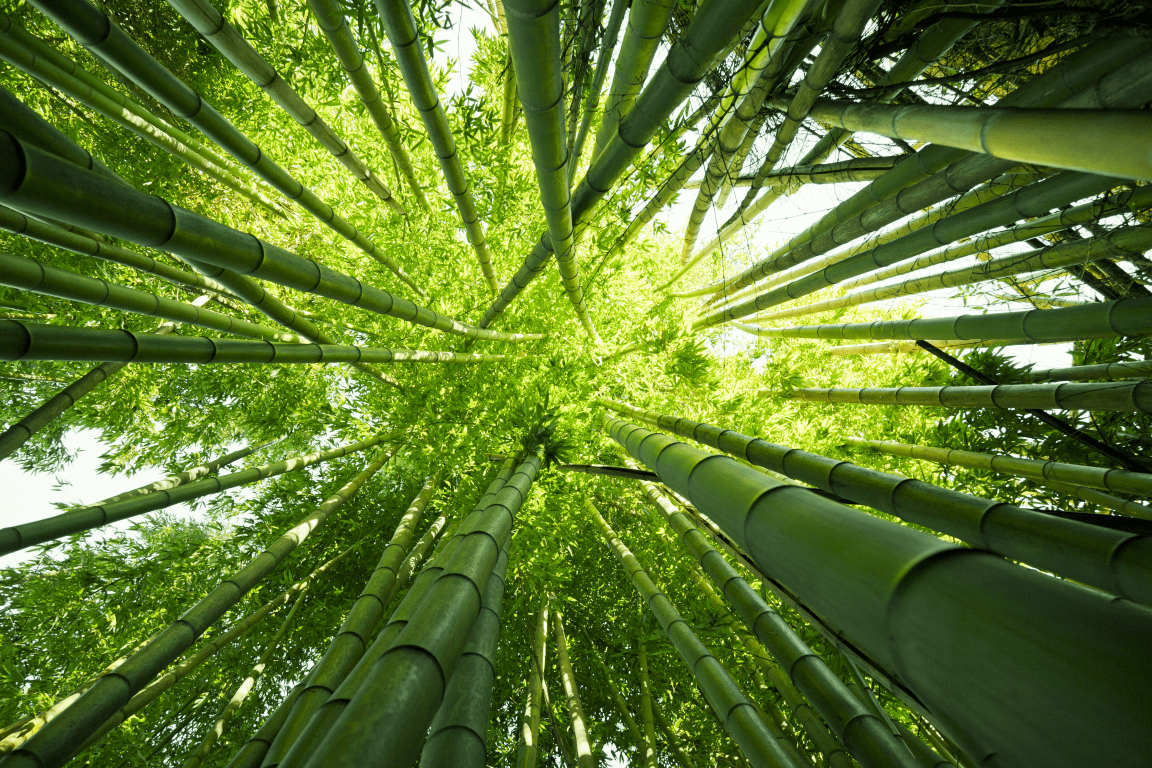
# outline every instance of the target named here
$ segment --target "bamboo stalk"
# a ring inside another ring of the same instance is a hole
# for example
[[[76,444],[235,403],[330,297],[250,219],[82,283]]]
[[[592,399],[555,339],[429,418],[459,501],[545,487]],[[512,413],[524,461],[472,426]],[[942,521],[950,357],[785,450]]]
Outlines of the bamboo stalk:
[[[738,685],[723,666],[707,649],[647,574],[634,556],[590,502],[586,499],[585,506],[591,518],[597,525],[609,548],[629,577],[635,589],[648,606],[701,687],[709,703],[740,749],[756,768],[774,767],[787,768],[801,768],[790,755],[781,748]]]
[[[1029,381],[1080,381],[1096,379],[1112,380],[1152,376],[1152,361],[1143,361],[1119,362],[1094,365],[1087,365],[1059,368],[1033,370],[1021,373],[1022,377]]]
[[[425,192],[417,180],[411,159],[401,139],[394,118],[389,112],[367,68],[340,6],[332,0],[309,0],[308,5],[333,49],[340,65],[346,72],[358,95],[384,140],[392,157],[421,208],[428,212],[430,208]],[[387,74],[382,71],[381,78]]]
[[[204,479],[169,489],[156,491],[117,502],[93,505],[23,524],[0,529],[0,554],[6,554],[67,535],[79,533],[142,514],[265,479],[269,477],[301,469],[377,445],[385,438],[378,436],[366,440],[317,453],[299,455],[279,462],[264,465],[217,477]]]
[[[289,174],[213,108],[204,98],[173,75],[125,34],[103,11],[80,0],[34,0],[33,4],[75,38],[102,56],[175,114],[179,115],[202,131],[238,161],[248,167],[284,195],[390,270],[399,279],[421,296],[422,290],[396,263],[361,232],[342,217],[327,203]]]
[[[978,763],[992,751],[1023,764],[1039,759],[1047,765],[1074,766],[1112,754],[1121,762],[1140,750],[1131,739],[1144,739],[1145,722],[1117,723],[1123,712],[1143,712],[1152,694],[1128,685],[1137,667],[1151,663],[1127,647],[1134,640],[1135,624],[1152,624],[1152,616],[1105,595],[1022,568],[980,550],[963,548],[776,482],[728,458],[706,453],[624,422],[605,419],[611,435],[678,492],[684,493],[748,552],[758,565],[808,599],[813,610],[838,622],[844,637],[890,664],[925,703],[939,712]],[[1085,686],[1103,705],[1095,719],[1101,732],[1085,731]],[[1045,714],[1037,719],[1020,706],[1019,694],[1045,706]],[[969,682],[962,697],[946,670],[964,670]],[[1088,671],[1068,654],[1077,648],[1096,660]],[[845,548],[857,553],[876,553],[856,560],[843,558]],[[1043,635],[1049,643],[1040,648],[1031,639]],[[1017,692],[1008,699],[999,698],[1005,688]]]
[[[496,294],[498,286],[488,250],[484,233],[447,119],[429,72],[427,63],[417,35],[417,24],[407,0],[376,0],[376,8],[383,23],[414,106],[419,112],[427,134],[438,159],[449,190],[453,196],[468,239],[478,259],[485,279],[491,291]]]
[[[594,114],[599,106],[601,94],[611,60],[619,38],[621,26],[630,4],[628,0],[612,0],[612,9],[604,29],[602,41],[595,68],[578,129],[573,144],[572,156],[570,160],[568,182],[570,187],[584,147]]]
[[[267,95],[314,138],[356,178],[394,211],[406,215],[404,207],[392,194],[386,185],[327,123],[221,14],[208,0],[169,0],[169,4],[245,76],[264,91]]]
[[[168,251],[195,262],[230,270],[383,314],[459,335],[494,340],[510,340],[529,337],[475,329],[348,276],[199,215],[76,166],[59,157],[29,145],[5,133],[0,133],[0,164],[24,170],[9,189],[0,189],[0,202],[26,213],[41,213],[81,226],[92,226],[102,233]],[[60,201],[58,183],[77,197],[66,202]],[[41,198],[42,190],[50,185],[56,192]]]
[[[293,763],[291,751],[281,765],[291,768],[298,764],[309,766],[361,766],[370,755],[387,754],[390,764],[409,765],[418,757],[428,727],[443,700],[445,688],[477,616],[481,597],[518,511],[540,467],[540,456],[531,456],[523,461],[491,504],[470,514],[457,534],[461,544],[406,625],[395,638],[394,644],[379,657],[365,676],[358,689],[304,763]]]
[[[641,638],[638,645],[639,676],[641,697],[640,710],[643,727],[643,763],[646,768],[656,768],[658,764],[655,747],[655,731],[652,696],[650,691],[647,655],[645,644]]]
[[[597,762],[592,753],[592,748],[573,667],[569,658],[567,640],[563,626],[563,617],[561,611],[555,610],[553,627],[555,634],[557,658],[566,697],[566,703],[570,714],[575,744],[576,760],[577,768],[595,768]]]
[[[882,342],[874,344],[842,345],[830,347],[824,350],[824,354],[831,356],[886,354],[917,354],[925,351],[914,342]],[[978,348],[997,348],[1013,346],[1034,345],[1035,341],[1028,339],[985,339],[972,341],[954,341],[932,340],[932,344],[939,349],[952,350]],[[1065,339],[1060,341],[1044,342],[1050,345],[1075,340]]]
[[[681,768],[695,768],[695,764],[687,757],[682,748],[671,724],[667,719],[656,697],[652,697],[651,700],[653,713],[656,723],[663,733],[669,747]]]
[[[760,466],[909,522],[952,536],[973,546],[1044,569],[1144,603],[1152,603],[1152,587],[1134,574],[1145,568],[1137,563],[1146,556],[1138,553],[1140,535],[1110,530],[966,494],[728,431],[714,426],[647,411],[607,400],[601,403],[625,415],[728,452]],[[1131,493],[1147,493],[1152,487],[1152,475],[1124,470],[1110,470],[1006,458],[1002,462],[1016,472],[1031,471],[1031,476]],[[903,451],[921,448],[887,441],[876,445]],[[928,455],[950,456],[946,449],[922,449]],[[983,461],[979,468],[988,468],[989,457],[981,456],[974,461]],[[967,452],[955,452],[958,457],[969,460]],[[1048,543],[1059,539],[1059,546]]]
[[[546,665],[546,657],[550,600],[545,596],[541,600],[530,656],[529,680],[524,710],[521,722],[516,764],[518,768],[536,768],[539,748],[539,729],[541,710],[541,699],[543,680],[543,671]]]
[[[1093,412],[1128,411],[1142,413],[1152,412],[1152,382],[1142,380],[1135,382],[1010,384],[1006,385],[878,388],[802,388],[785,392],[762,389],[757,393],[769,397],[829,403],[882,404],[947,407],[952,408],[1027,408],[1047,410],[1083,410]]]
[[[304,680],[302,689],[263,759],[262,766],[277,766],[316,712],[330,697],[363,655],[370,644],[373,632],[400,586],[398,575],[415,533],[415,528],[438,484],[443,470],[436,470],[428,476],[422,489],[401,518],[362,590],[320,659],[314,665]]]
[[[900,162],[908,158],[904,154],[882,157],[853,158],[848,160],[814,165],[794,166],[781,171],[774,171],[767,176],[768,181],[789,180],[801,184],[829,184],[871,181],[895,167]],[[736,176],[730,180],[731,187],[747,187],[752,184],[754,177],[746,176]],[[701,180],[690,180],[684,184],[684,189],[698,189],[702,184]]]

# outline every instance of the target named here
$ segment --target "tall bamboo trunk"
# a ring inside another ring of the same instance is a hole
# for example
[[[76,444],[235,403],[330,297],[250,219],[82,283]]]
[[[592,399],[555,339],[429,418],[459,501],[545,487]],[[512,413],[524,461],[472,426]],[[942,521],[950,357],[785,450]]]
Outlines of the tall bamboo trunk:
[[[575,744],[577,768],[595,768],[597,761],[593,754],[574,669],[570,660],[562,613],[558,609],[554,613],[554,626],[558,664],[566,696],[566,701],[571,720]]]
[[[524,710],[521,718],[520,733],[516,764],[518,768],[535,768],[537,764],[539,745],[542,688],[543,682],[543,672],[546,666],[546,652],[550,606],[550,600],[545,596],[541,600],[529,661],[529,679]]]
[[[1152,693],[1129,685],[1134,676],[1152,674],[1152,662],[1131,647],[1134,638],[1152,630],[1152,615],[1147,609],[1025,569],[986,552],[961,547],[779,483],[729,458],[703,452],[624,422],[606,419],[606,427],[634,458],[658,472],[666,484],[688,498],[746,551],[760,568],[789,587],[817,613],[838,624],[846,639],[895,671],[979,763],[994,751],[1008,764],[1068,766],[1114,760],[1122,764],[1142,749],[1136,743],[1149,735],[1144,717],[1118,722],[1124,713],[1146,712],[1152,705]],[[844,559],[844,550],[875,553],[862,561]],[[964,670],[964,696],[957,696],[956,670]],[[1039,635],[1049,640],[1042,649],[1031,640]],[[1093,657],[1090,669],[1075,660]],[[1012,617],[1007,624],[989,616]],[[1085,702],[1086,689],[1097,702]]]
[[[646,768],[654,768],[658,765],[655,747],[655,731],[653,711],[653,703],[650,690],[647,654],[645,643],[641,640],[638,645],[638,654],[641,698],[640,711],[643,728],[643,763]]]

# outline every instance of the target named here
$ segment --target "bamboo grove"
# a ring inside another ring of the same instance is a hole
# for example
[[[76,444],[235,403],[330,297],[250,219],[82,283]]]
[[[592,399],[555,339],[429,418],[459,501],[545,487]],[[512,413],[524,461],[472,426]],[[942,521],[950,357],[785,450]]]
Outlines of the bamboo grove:
[[[1141,5],[1107,1],[958,3],[917,0],[262,0],[26,0],[0,12],[0,471],[0,768],[175,766],[217,768],[383,766],[878,768],[1145,765],[1152,736],[1152,384],[1152,110],[1152,19]],[[92,452],[119,489],[109,496],[78,468]]]

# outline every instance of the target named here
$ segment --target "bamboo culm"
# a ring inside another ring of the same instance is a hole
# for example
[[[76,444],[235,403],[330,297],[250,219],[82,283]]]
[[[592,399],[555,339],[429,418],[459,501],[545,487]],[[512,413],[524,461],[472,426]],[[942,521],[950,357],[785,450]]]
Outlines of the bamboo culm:
[[[567,640],[564,628],[562,613],[557,609],[553,614],[553,625],[555,636],[558,664],[566,697],[566,703],[570,714],[575,744],[577,768],[595,768],[596,760],[592,752],[592,748],[575,675],[575,671],[569,657]]]
[[[541,711],[541,700],[544,669],[546,665],[546,659],[550,604],[546,595],[542,600],[537,616],[530,661],[529,680],[527,688],[525,707],[520,728],[520,736],[517,755],[517,768],[536,768],[539,748],[539,730]]]
[[[962,547],[780,483],[729,458],[704,452],[628,423],[605,418],[606,430],[637,460],[657,472],[668,486],[685,496],[744,549],[761,569],[789,588],[816,613],[837,624],[845,639],[874,657],[946,723],[948,732],[979,763],[994,751],[1008,762],[1072,767],[1103,760],[1130,761],[1148,732],[1142,715],[1152,704],[1152,692],[1130,685],[1132,679],[1152,673],[1152,662],[1136,650],[1137,639],[1152,630],[1152,610],[1012,564],[987,552]],[[1044,635],[1049,641],[1041,650],[1027,638]],[[953,675],[962,669],[968,682],[958,689]],[[1088,667],[1076,660],[1086,653],[1096,660]],[[1085,692],[1098,701],[1086,710]]]
[[[57,768],[65,763],[81,743],[85,741],[164,668],[191,646],[198,637],[286,558],[318,527],[387,462],[393,452],[389,449],[376,458],[368,467],[275,541],[249,564],[223,582],[159,635],[155,640],[119,667],[114,675],[104,676],[67,709],[2,761],[6,768]]]

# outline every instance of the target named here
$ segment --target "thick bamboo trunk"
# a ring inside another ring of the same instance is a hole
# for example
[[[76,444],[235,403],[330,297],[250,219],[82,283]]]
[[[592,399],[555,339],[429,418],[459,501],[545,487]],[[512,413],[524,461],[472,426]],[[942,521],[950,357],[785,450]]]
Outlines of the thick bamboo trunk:
[[[1152,708],[1152,692],[1130,685],[1132,679],[1152,674],[1152,662],[1137,650],[1138,638],[1152,631],[1152,615],[1148,609],[1017,566],[987,552],[961,547],[779,483],[728,458],[700,451],[624,422],[606,419],[606,429],[638,460],[658,472],[666,484],[687,497],[744,549],[762,569],[795,591],[817,613],[838,624],[846,639],[895,671],[979,763],[994,751],[1006,765],[1080,766],[1104,761],[1133,762],[1150,728],[1142,713]],[[845,559],[843,552],[873,553],[861,559]],[[958,695],[957,674],[964,674],[963,695]],[[1033,638],[1046,637],[1046,643],[1038,647]]]
[[[811,702],[819,707],[819,715],[836,730],[830,744],[819,744],[819,735],[827,732],[816,716],[802,720],[805,727],[830,762],[851,765],[845,753],[842,758],[834,757],[842,744],[866,768],[888,766],[915,767],[910,755],[894,748],[888,728],[860,704],[827,665],[734,569],[691,522],[650,482],[642,484],[647,497],[718,590],[722,591],[729,604],[719,606],[723,611],[734,610],[756,638],[747,637],[755,657],[762,655],[756,651],[767,651],[779,666],[769,664],[768,674],[797,714]],[[715,594],[709,587],[705,594]]]
[[[103,11],[80,0],[36,0],[39,9],[92,51],[98,53],[175,114],[180,115],[202,131],[238,161],[248,167],[280,192],[393,272],[399,279],[419,294],[422,290],[397,264],[361,232],[342,217],[327,203],[289,174],[255,144],[218,113],[205,99],[173,75],[125,34]]]
[[[418,26],[407,0],[376,0],[376,8],[383,23],[413,104],[419,112],[427,134],[438,159],[448,188],[453,197],[468,239],[480,264],[483,275],[491,291],[495,293],[498,287],[484,233],[468,181],[465,176],[448,120],[429,72],[428,65],[417,34]]]
[[[585,506],[609,548],[629,577],[638,593],[648,606],[700,686],[719,719],[744,754],[757,767],[801,768],[790,755],[784,751],[743,692],[724,667],[706,648],[647,574],[632,553],[620,540],[614,531],[590,502],[586,500]]]
[[[1023,384],[988,386],[903,387],[893,388],[805,388],[786,391],[758,390],[759,394],[771,397],[829,403],[880,404],[973,408],[1038,409],[1080,410],[1095,412],[1127,411],[1141,413],[1152,413],[1152,382],[1143,380],[1134,382]]]
[[[1134,575],[1149,566],[1140,564],[1147,556],[1139,553],[1141,536],[1082,523],[970,495],[772,443],[708,425],[633,408],[621,403],[601,401],[608,407],[657,428],[665,429],[736,455],[745,460],[832,493],[851,502],[862,503],[903,520],[952,536],[979,549],[987,550],[1147,604],[1152,604],[1152,586]],[[1110,480],[1109,490],[1152,489],[1152,476],[1137,472],[1099,469],[1097,483],[1107,476]],[[1064,473],[1051,479],[1074,482]],[[1032,462],[1042,468],[1045,462]]]
[[[529,661],[528,685],[524,710],[521,718],[520,733],[516,764],[518,768],[535,768],[538,761],[543,674],[546,664],[546,655],[550,601],[544,596],[537,614],[536,627]]]
[[[554,620],[553,625],[555,635],[557,658],[566,697],[566,702],[570,715],[574,738],[577,768],[595,768],[597,762],[592,749],[574,670],[569,657],[567,639],[564,628],[562,613],[558,610],[553,613]]]
[[[169,0],[169,4],[241,72],[264,91],[275,103],[297,122],[327,151],[374,194],[394,211],[405,215],[405,209],[384,183],[331,127],[251,45],[221,14],[208,0]]]
[[[372,755],[388,754],[391,765],[409,765],[418,758],[428,728],[442,702],[446,686],[478,614],[480,600],[505,541],[509,537],[515,516],[528,493],[542,461],[537,455],[523,461],[494,500],[484,508],[475,510],[464,522],[456,538],[462,540],[455,555],[446,562],[444,575],[431,586],[428,593],[389,649],[375,662],[353,697],[307,759],[304,766],[362,766]],[[282,765],[295,767],[290,752]]]
[[[262,766],[277,766],[316,712],[328,699],[360,659],[372,641],[372,634],[401,585],[398,575],[415,534],[416,527],[439,482],[441,469],[429,474],[421,491],[403,515],[361,592],[322,656],[307,675],[301,691],[263,760]]]
[[[106,234],[171,252],[190,261],[235,270],[251,278],[257,278],[433,328],[476,338],[510,340],[511,335],[472,328],[401,298],[231,228],[87,170],[77,167],[64,159],[5,134],[0,134],[0,164],[24,169],[12,190],[0,190],[0,202],[27,213],[48,215],[78,226],[89,226]],[[64,201],[59,197],[64,190],[77,197]],[[15,159],[22,154],[25,161],[20,165]],[[50,185],[54,192],[43,192]]]
[[[588,313],[574,251],[574,246],[568,164],[572,161],[566,146],[564,116],[564,87],[561,76],[561,59],[559,3],[552,0],[507,0],[506,7],[509,23],[509,46],[516,70],[519,74],[518,95],[524,107],[525,120],[529,134],[541,202],[547,219],[550,242],[560,270],[563,287],[584,330],[595,343],[600,341]]]

